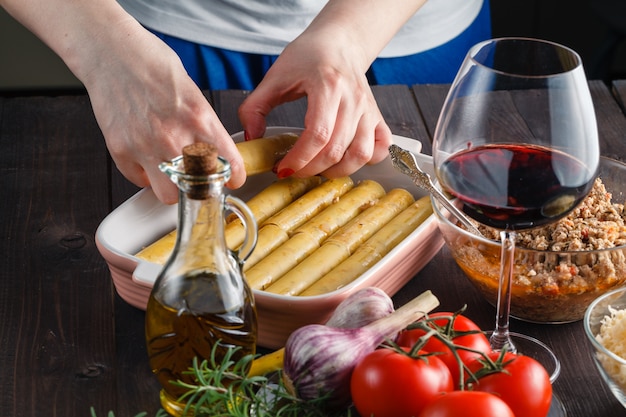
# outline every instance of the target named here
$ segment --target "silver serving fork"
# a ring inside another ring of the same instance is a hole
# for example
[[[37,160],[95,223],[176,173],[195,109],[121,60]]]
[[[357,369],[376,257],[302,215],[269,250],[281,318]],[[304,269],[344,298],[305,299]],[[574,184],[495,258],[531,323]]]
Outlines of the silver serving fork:
[[[448,199],[443,193],[434,186],[430,176],[420,168],[414,154],[394,144],[389,147],[390,156],[394,167],[402,173],[410,177],[417,186],[427,191],[432,195],[456,218],[472,233],[479,236],[483,236],[480,232],[460,210],[453,204]]]

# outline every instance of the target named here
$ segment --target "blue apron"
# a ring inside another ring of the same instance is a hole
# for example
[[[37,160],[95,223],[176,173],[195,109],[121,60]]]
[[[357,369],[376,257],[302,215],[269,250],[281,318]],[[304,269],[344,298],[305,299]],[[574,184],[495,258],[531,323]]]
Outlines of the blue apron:
[[[412,55],[388,58],[379,58],[374,61],[367,73],[368,82],[372,85],[399,84],[410,85],[432,83],[451,83],[469,48],[475,44],[491,37],[491,25],[489,1],[485,0],[478,16],[468,28],[455,38],[438,47]],[[188,73],[201,89],[217,90],[228,89],[252,90],[262,79],[269,68],[276,60],[278,56],[244,53],[198,44],[153,31],[160,38],[168,44],[180,57]]]

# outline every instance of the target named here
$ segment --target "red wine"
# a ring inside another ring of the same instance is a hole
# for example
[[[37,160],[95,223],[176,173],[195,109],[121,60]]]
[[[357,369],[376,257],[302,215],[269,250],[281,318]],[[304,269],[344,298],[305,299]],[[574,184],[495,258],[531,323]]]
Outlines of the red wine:
[[[531,228],[555,221],[569,213],[585,197],[592,187],[595,176],[582,162],[560,151],[533,145],[485,145],[466,150],[452,156],[441,165],[439,178],[444,189],[459,199],[464,205],[463,209],[469,216],[482,223],[495,228],[513,230]]]

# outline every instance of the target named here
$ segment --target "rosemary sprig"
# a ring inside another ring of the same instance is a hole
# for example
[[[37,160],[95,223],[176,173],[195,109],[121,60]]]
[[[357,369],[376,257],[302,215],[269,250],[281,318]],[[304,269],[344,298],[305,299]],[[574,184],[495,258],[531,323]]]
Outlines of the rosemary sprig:
[[[202,417],[340,417],[351,417],[355,411],[350,409],[337,411],[331,411],[325,408],[325,397],[310,401],[304,401],[289,393],[283,382],[281,371],[268,376],[247,376],[247,370],[255,356],[247,355],[236,361],[232,359],[239,348],[229,348],[222,359],[216,357],[216,344],[209,358],[201,361],[195,358],[192,366],[187,372],[195,382],[190,384],[180,381],[171,381],[171,383],[184,388],[187,392],[179,399],[186,405],[183,415]],[[167,413],[161,408],[154,417],[167,417]],[[147,413],[143,412],[134,417],[147,417]],[[90,417],[97,417],[92,407]],[[112,411],[106,417],[115,417]]]

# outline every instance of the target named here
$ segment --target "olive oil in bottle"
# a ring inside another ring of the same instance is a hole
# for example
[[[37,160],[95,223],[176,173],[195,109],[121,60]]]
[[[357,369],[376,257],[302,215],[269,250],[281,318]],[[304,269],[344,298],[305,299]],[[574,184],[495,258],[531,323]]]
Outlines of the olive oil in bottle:
[[[233,359],[237,360],[246,355],[255,353],[256,335],[256,317],[251,295],[247,294],[245,298],[238,300],[233,306],[226,305],[217,291],[220,286],[219,281],[232,278],[202,273],[192,277],[184,277],[180,280],[181,290],[186,294],[186,298],[180,302],[164,299],[157,299],[153,293],[149,300],[149,310],[151,314],[147,317],[146,328],[147,347],[151,366],[160,383],[164,388],[170,401],[175,401],[183,394],[185,390],[168,383],[177,380],[193,383],[192,376],[184,373],[190,369],[190,358],[210,358],[213,347],[218,344],[216,356],[223,357],[227,348],[240,347]]]
[[[179,219],[177,239],[173,252],[157,279],[151,293],[146,310],[146,339],[150,365],[162,387],[161,402],[164,409],[174,416],[181,416],[186,404],[178,400],[186,389],[175,386],[171,381],[195,382],[189,371],[195,358],[200,362],[211,357],[212,351],[216,352],[216,360],[220,361],[229,349],[238,347],[234,360],[256,352],[257,318],[253,294],[243,277],[242,264],[253,250],[256,240],[256,224],[245,203],[223,194],[223,187],[230,177],[230,166],[212,150],[208,160],[204,149],[186,149],[183,157],[160,166],[179,187]],[[240,216],[247,229],[246,240],[237,253],[227,249],[224,236],[224,214],[229,209]],[[193,171],[197,161],[192,158],[199,151],[201,160],[199,172]],[[213,159],[218,163],[206,172]]]

